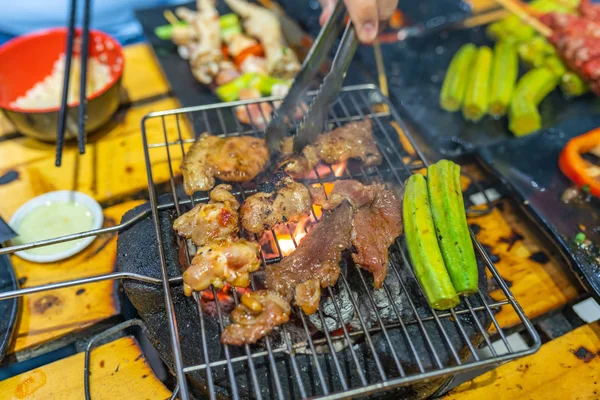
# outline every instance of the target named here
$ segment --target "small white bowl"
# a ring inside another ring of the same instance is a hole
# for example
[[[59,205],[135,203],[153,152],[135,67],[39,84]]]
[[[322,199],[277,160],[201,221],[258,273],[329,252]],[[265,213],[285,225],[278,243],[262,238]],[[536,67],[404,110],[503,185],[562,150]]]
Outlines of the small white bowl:
[[[102,227],[103,221],[103,216],[102,209],[99,203],[89,196],[79,192],[66,190],[50,192],[34,198],[22,205],[14,214],[8,224],[18,233],[18,229],[24,217],[34,209],[43,205],[47,202],[74,201],[83,205],[92,213],[93,219],[93,224],[91,229],[98,229]],[[43,255],[33,254],[27,250],[20,251],[15,253],[19,257],[28,261],[40,263],[48,263],[68,258],[78,253],[91,244],[94,240],[96,236],[92,236],[81,239],[74,240],[74,245],[67,250],[53,254]]]

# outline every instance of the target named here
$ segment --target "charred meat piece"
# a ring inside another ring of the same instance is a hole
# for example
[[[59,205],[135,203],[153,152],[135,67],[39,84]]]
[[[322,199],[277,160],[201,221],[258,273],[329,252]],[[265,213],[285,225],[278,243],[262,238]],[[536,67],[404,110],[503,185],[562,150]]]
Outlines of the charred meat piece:
[[[352,221],[352,243],[357,252],[351,255],[355,263],[373,274],[375,288],[380,289],[387,275],[388,259],[388,250],[395,240],[403,232],[401,201],[389,190],[380,185],[372,185],[378,188],[374,199],[371,203],[358,209]]]
[[[323,288],[334,285],[339,277],[340,271],[339,263],[341,259],[343,251],[351,246],[352,218],[353,214],[352,207],[347,203],[343,203],[335,210],[326,216],[310,230],[300,243],[297,249],[290,255],[277,264],[266,266],[266,288],[276,291],[290,301],[296,291],[297,296],[305,292],[306,286],[301,286],[299,291],[297,287],[311,280],[316,280]]]
[[[260,265],[259,253],[261,247],[255,242],[251,242],[243,239],[234,242],[229,240],[212,242],[199,248],[189,267],[183,274],[184,292],[189,295],[194,291],[201,291],[207,289],[211,284],[217,288],[222,288],[226,282],[237,287],[247,287],[249,283],[249,274],[259,269]]]
[[[214,188],[210,194],[210,200],[208,204],[200,204],[196,206],[191,210],[180,216],[174,221],[173,228],[179,235],[192,240],[197,246],[203,246],[213,241],[232,240],[236,239],[239,229],[238,223],[239,219],[238,213],[239,203],[233,194],[229,191],[233,188],[229,185],[221,184]]]
[[[285,222],[296,222],[303,216],[308,214],[311,209],[311,198],[308,189],[301,183],[296,182],[293,178],[286,174],[282,173],[276,173],[271,185],[262,185],[271,187],[263,187],[261,191],[247,198],[243,204],[240,210],[242,225],[247,231],[258,234],[270,229],[279,224]],[[269,193],[267,189],[271,189]]]
[[[181,168],[184,181],[184,188],[186,193],[191,195],[197,191],[208,191],[215,185],[215,177],[228,182],[245,182],[253,179],[262,171],[269,159],[269,152],[263,139],[246,136],[220,138],[204,132],[191,147],[185,156]]]
[[[291,312],[291,308],[288,302],[277,293],[269,290],[261,290],[251,293],[246,293],[242,295],[240,304],[231,312],[230,317],[232,324],[228,325],[221,335],[221,343],[236,346],[255,343],[261,338],[269,334],[274,328],[287,322]]]
[[[285,161],[285,165],[286,171],[294,176],[298,176],[310,171],[320,160],[328,164],[333,164],[345,161],[349,159],[358,159],[362,161],[365,166],[379,165],[382,161],[382,157],[377,148],[373,135],[372,122],[369,118],[360,122],[351,122],[328,133],[319,135],[314,144],[306,146],[300,155],[294,155]],[[288,154],[291,147],[287,140],[282,144],[283,154]]]
[[[316,204],[320,206],[325,210],[331,210],[337,208],[346,199],[355,209],[371,203],[374,199],[377,192],[384,189],[384,185],[374,185],[366,186],[355,180],[343,180],[336,181],[329,195],[327,196],[322,186],[309,186],[312,201]]]
[[[375,184],[366,186],[357,181],[352,180],[336,181],[330,194],[327,198],[322,187],[310,187],[311,195],[314,203],[321,206],[326,210],[334,209],[346,199],[356,209],[352,222],[352,236],[351,240],[355,251],[352,255],[354,262],[362,268],[372,273],[374,278],[374,286],[379,289],[382,285],[387,273],[388,257],[388,249],[403,230],[401,202],[393,192],[385,188],[384,184]]]

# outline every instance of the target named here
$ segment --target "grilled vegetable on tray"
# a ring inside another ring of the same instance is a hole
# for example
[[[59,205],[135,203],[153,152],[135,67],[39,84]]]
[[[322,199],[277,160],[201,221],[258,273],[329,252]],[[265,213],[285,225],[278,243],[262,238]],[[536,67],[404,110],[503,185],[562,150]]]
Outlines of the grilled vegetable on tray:
[[[495,118],[499,118],[505,115],[511,102],[516,83],[518,76],[518,57],[514,45],[508,42],[499,42],[494,46],[494,51],[492,69],[490,80],[489,107],[489,114]]]
[[[442,88],[440,96],[440,104],[443,109],[450,112],[458,111],[462,106],[464,99],[469,75],[470,75],[474,57],[477,52],[476,47],[472,44],[466,44],[455,54],[449,66]]]
[[[570,140],[562,151],[559,158],[559,166],[563,174],[567,177],[580,188],[596,197],[600,197],[600,166],[589,161],[582,156],[586,153],[591,153],[600,158],[600,127]]]

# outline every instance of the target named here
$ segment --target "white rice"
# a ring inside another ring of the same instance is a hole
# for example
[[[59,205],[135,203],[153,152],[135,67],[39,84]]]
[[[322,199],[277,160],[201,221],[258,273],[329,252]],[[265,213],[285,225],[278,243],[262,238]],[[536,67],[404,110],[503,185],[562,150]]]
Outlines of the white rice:
[[[59,107],[61,99],[65,65],[65,55],[61,54],[58,59],[54,64],[52,73],[46,77],[43,81],[37,83],[23,95],[10,104],[11,106],[23,109],[35,109]],[[102,62],[95,57],[91,57],[88,61],[86,93],[87,97],[103,89],[110,83],[111,77],[110,65]],[[70,79],[68,98],[68,103],[71,104],[79,101],[80,87],[80,70],[81,62],[79,56],[73,56],[71,64]]]

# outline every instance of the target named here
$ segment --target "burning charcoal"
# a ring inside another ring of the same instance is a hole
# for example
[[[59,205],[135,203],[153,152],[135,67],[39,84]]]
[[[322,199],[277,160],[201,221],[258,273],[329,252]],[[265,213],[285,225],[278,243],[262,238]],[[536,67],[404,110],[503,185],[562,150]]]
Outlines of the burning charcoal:
[[[331,289],[334,295],[333,299],[329,294],[329,291],[325,289],[321,292],[324,294],[321,299],[320,308],[322,312],[327,330],[331,332],[342,327],[342,323],[345,324],[349,323],[355,315],[355,311],[351,301],[347,290],[344,285],[339,283]],[[323,324],[318,312],[307,317],[317,330],[322,331],[324,330]],[[334,302],[339,308],[341,316],[341,321],[335,307]],[[342,267],[342,271],[346,270]]]
[[[301,398],[289,356],[286,351],[273,354],[271,363],[268,357],[253,357],[255,377],[251,377],[251,369],[246,361],[232,363],[231,372],[225,363],[211,366],[212,381],[217,398],[232,398],[230,375],[234,376],[239,398],[258,398],[256,391],[265,399],[277,399],[273,368],[277,368],[281,389],[287,398]],[[218,316],[214,315],[216,303],[209,298],[203,298],[204,336],[201,329],[198,310],[192,297],[184,296],[181,285],[173,285],[171,290],[177,322],[184,366],[189,366],[226,360],[224,350],[219,341],[221,329]],[[317,355],[311,355],[304,329],[297,318],[270,334],[271,348],[275,350],[287,345],[283,332],[287,333],[290,342],[295,345],[295,360],[308,397],[323,395],[323,390],[315,365],[316,360],[321,367],[330,393],[343,391],[342,382],[336,372],[336,365],[327,345],[322,340],[315,343]],[[122,283],[126,294],[147,326],[150,339],[170,371],[174,373],[170,336],[162,286],[127,280]],[[140,274],[157,278],[161,277],[157,243],[152,216],[147,216],[119,234],[117,253],[117,267],[119,271]],[[349,297],[351,293],[369,325],[376,324],[376,320],[359,273],[351,263],[341,262],[342,271],[350,286],[350,291],[342,281],[333,289],[337,303],[328,297],[328,290],[324,290],[321,308],[325,314],[327,329],[340,328],[334,303],[342,308],[342,319],[356,325],[357,319]],[[362,386],[354,362],[366,376],[378,377],[378,368],[369,347],[362,336],[353,336],[354,356],[344,340],[334,340],[337,360],[341,366],[347,386],[354,388]],[[407,326],[408,334],[424,367],[430,369],[434,364],[428,357],[431,351],[407,301],[392,266],[385,283]],[[173,209],[159,212],[160,229],[162,233],[167,267],[170,276],[180,276],[183,263],[172,226],[175,215]],[[402,329],[388,329],[388,336],[405,372],[418,370],[417,362]],[[426,315],[429,310],[416,281],[410,272],[392,251],[390,259],[399,272],[419,314]],[[374,397],[421,399],[434,393],[442,383],[441,379],[404,387]],[[387,377],[398,376],[387,338],[380,332],[373,332],[371,338]],[[431,338],[442,365],[447,366],[455,362],[434,320],[424,322],[425,330]],[[192,399],[208,398],[208,384],[206,370],[202,369],[186,374]],[[374,293],[370,274],[363,274],[384,322],[394,321],[397,317],[385,293]],[[468,348],[454,321],[444,317],[441,323],[448,333],[450,341],[462,359],[467,355]],[[469,314],[459,316],[466,334],[475,347],[481,342],[481,337]],[[247,355],[243,347],[229,346],[229,356],[233,358]],[[150,207],[146,204],[127,213],[123,219],[127,220]],[[478,312],[477,317],[484,327],[488,328],[490,321],[484,312]],[[315,337],[323,337],[315,328],[321,321],[313,316],[310,320]],[[250,348],[253,353],[267,351],[263,341]],[[220,308],[223,318],[227,319],[226,309],[229,299],[222,299]],[[470,296],[473,307],[481,306],[477,296]],[[480,277],[480,288],[486,293],[486,280]],[[203,351],[203,337],[208,351],[208,361]],[[256,274],[255,279],[261,287],[262,274]],[[164,204],[170,198],[159,198],[159,204]],[[255,378],[258,383],[257,389],[252,385]]]

